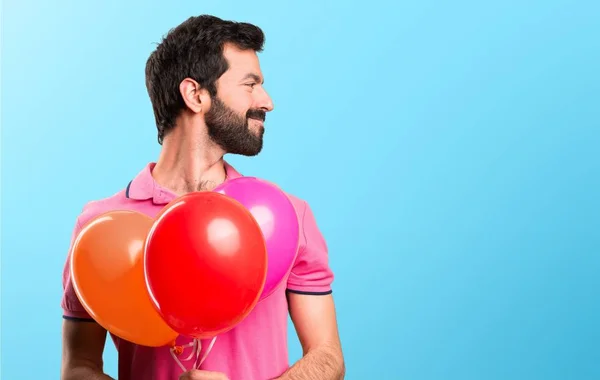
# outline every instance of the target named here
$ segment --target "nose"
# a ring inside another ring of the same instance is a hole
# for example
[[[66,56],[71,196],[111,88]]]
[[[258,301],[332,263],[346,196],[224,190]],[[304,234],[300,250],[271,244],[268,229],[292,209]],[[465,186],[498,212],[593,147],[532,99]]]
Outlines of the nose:
[[[257,100],[257,104],[258,108],[262,109],[263,111],[268,112],[272,111],[274,109],[274,105],[272,100],[270,96],[267,92],[262,86],[260,91],[259,96]]]

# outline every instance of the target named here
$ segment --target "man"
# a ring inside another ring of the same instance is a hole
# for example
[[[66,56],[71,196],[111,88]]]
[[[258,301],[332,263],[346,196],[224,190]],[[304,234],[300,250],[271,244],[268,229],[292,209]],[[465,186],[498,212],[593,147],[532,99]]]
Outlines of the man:
[[[108,198],[88,203],[77,219],[73,239],[90,219],[103,212],[118,209],[132,209],[154,217],[171,199],[188,192],[212,190],[224,181],[241,175],[222,158],[227,153],[249,156],[257,155],[262,149],[265,115],[273,109],[272,101],[265,90],[257,53],[263,50],[264,33],[254,25],[221,20],[211,16],[191,17],[169,33],[148,59],[146,70],[146,84],[155,115],[161,152],[157,163],[150,163],[122,190]],[[183,372],[172,357],[168,347],[154,348],[139,346],[112,336],[118,352],[118,380],[229,379],[251,380],[278,379],[340,379],[344,377],[344,364],[331,291],[332,273],[328,265],[326,244],[317,227],[313,213],[306,202],[290,195],[301,222],[301,241],[296,260],[287,278],[271,296],[260,302],[246,319],[232,330],[218,336],[215,344],[200,369]],[[67,257],[63,277],[63,347],[61,376],[63,380],[90,380],[111,379],[103,371],[102,358],[107,332],[91,319],[76,296],[71,282]],[[303,357],[290,367],[288,363],[287,340],[287,321],[288,309],[303,349]],[[185,361],[186,351],[179,358],[190,369],[195,358]],[[177,344],[186,345],[191,339],[179,336]]]

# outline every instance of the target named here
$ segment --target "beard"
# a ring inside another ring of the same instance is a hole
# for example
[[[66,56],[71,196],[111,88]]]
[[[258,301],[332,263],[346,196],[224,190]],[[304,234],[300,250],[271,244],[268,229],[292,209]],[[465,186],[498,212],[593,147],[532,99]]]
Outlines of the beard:
[[[261,127],[258,133],[254,133],[249,129],[248,120],[253,119],[264,121],[266,114],[263,110],[257,109],[251,109],[242,117],[216,97],[212,97],[212,106],[205,116],[205,121],[210,138],[224,150],[228,153],[249,156],[254,156],[259,154],[262,149],[263,143],[264,128]]]

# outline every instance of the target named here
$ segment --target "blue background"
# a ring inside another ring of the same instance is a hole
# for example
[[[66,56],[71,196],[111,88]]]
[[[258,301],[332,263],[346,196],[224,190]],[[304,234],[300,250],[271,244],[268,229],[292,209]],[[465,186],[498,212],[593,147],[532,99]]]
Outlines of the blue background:
[[[310,202],[331,250],[331,264],[337,275],[334,288],[349,379],[600,379],[600,274],[600,146],[600,3],[591,1],[324,1],[305,2],[183,1],[176,2],[5,0],[2,5],[2,270],[2,379],[58,378],[61,352],[61,275],[75,218],[85,202],[117,193],[148,162],[156,159],[159,151],[152,112],[144,84],[144,61],[164,33],[190,16],[205,13],[260,25],[268,38],[261,62],[276,109],[267,117],[266,149],[257,158],[228,157],[241,172],[269,179]],[[110,341],[105,355],[107,372],[116,377],[116,354]],[[290,360],[295,361],[302,353],[291,329]]]

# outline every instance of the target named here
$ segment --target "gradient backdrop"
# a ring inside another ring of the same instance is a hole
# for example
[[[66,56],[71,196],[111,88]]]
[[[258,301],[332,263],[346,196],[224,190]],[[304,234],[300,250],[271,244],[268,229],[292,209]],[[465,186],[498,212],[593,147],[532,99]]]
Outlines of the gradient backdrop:
[[[75,218],[87,201],[109,196],[123,188],[136,173],[159,154],[152,112],[144,84],[144,61],[164,33],[191,15],[206,13],[261,25],[268,39],[260,60],[277,109],[267,117],[266,149],[257,159],[229,158],[243,173],[266,178],[310,202],[329,245],[348,379],[480,380],[511,379],[600,379],[600,146],[600,3],[592,1],[314,1],[310,2],[182,1],[92,1],[4,0],[2,6],[2,246],[1,292],[2,308],[2,380],[58,379],[61,351],[61,274]],[[107,373],[116,375],[116,354],[110,341],[105,355]],[[302,351],[291,329],[290,361],[297,360]]]

